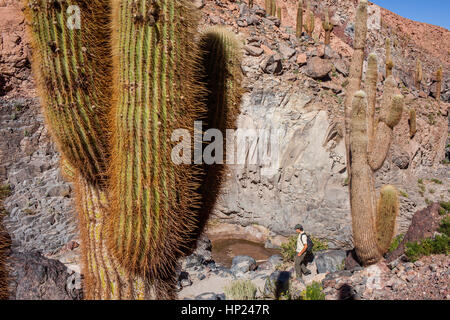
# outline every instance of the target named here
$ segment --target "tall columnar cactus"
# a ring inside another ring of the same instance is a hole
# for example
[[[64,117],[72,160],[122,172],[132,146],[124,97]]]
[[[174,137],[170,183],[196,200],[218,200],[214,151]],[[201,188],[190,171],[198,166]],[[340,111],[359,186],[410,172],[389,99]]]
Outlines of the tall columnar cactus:
[[[353,57],[350,69],[349,84],[347,89],[345,118],[347,157],[347,165],[349,177],[350,203],[351,207],[354,245],[358,256],[365,266],[379,261],[390,243],[395,231],[395,222],[398,212],[398,199],[397,192],[394,187],[389,186],[382,188],[378,204],[375,198],[374,173],[381,168],[385,160],[393,138],[393,129],[399,122],[403,113],[404,97],[396,94],[397,85],[392,75],[388,76],[385,81],[380,113],[376,119],[376,106],[378,71],[378,60],[376,54],[369,54],[365,85],[366,93],[360,90],[362,86],[362,73],[367,32],[367,0],[361,0],[357,9]]]
[[[352,216],[353,237],[356,253],[364,265],[369,265],[378,262],[386,252],[395,232],[395,223],[398,212],[398,199],[397,192],[394,187],[386,187],[381,190],[381,196],[377,204],[375,203],[374,174],[376,170],[372,165],[378,161],[373,159],[374,153],[369,150],[378,150],[382,152],[387,149],[380,144],[390,144],[391,135],[382,129],[386,124],[381,117],[375,133],[376,138],[371,141],[380,147],[373,147],[369,146],[368,126],[367,101],[365,92],[359,90],[354,96],[352,107],[351,132],[351,174],[349,186],[350,190],[350,200]],[[397,119],[403,103],[403,96],[395,96],[392,100],[391,108],[386,108],[390,114],[388,118],[392,120]]]
[[[198,221],[207,219],[207,213],[204,208],[202,191],[207,190],[213,174],[201,166],[177,165],[171,160],[172,143],[171,136],[175,129],[184,129],[192,135],[195,120],[217,119],[229,125],[236,118],[240,96],[240,55],[232,50],[239,50],[233,34],[214,30],[202,36],[197,35],[198,16],[191,2],[186,0],[154,0],[150,1],[122,0],[74,0],[65,2],[24,0],[34,49],[33,68],[37,77],[48,125],[57,141],[62,154],[61,168],[64,175],[75,183],[81,237],[86,296],[91,299],[121,299],[174,298],[176,260],[188,251],[194,242],[199,228]],[[65,4],[79,6],[83,23],[80,29],[70,29],[66,23],[68,16]],[[214,91],[214,100],[208,92],[209,76],[217,83],[227,84]],[[210,50],[203,50],[206,43],[213,43]]]
[[[275,16],[277,11],[277,5],[276,0],[271,0],[270,13],[271,16]]]
[[[416,89],[420,91],[421,87],[421,83],[423,79],[423,72],[422,63],[420,59],[418,59],[416,63],[415,81],[415,83]]]
[[[364,59],[364,53],[366,45],[367,31],[367,8],[368,4],[367,0],[360,0],[359,4],[356,11],[355,32],[353,43],[354,53],[353,51],[352,61],[349,72],[349,82],[347,86],[345,105],[345,140],[347,164],[347,171],[350,179],[350,163],[348,159],[350,159],[350,124],[352,109],[352,100],[355,93],[356,92],[361,89],[361,85]]]
[[[409,118],[410,136],[412,138],[414,137],[417,131],[417,127],[416,112],[414,108],[410,109]]]
[[[253,0],[249,0],[248,3],[249,8],[253,8],[254,1]]]
[[[277,9],[277,17],[281,22],[282,18],[282,11],[281,7],[278,6]]]
[[[386,78],[392,75],[392,71],[394,67],[394,63],[392,59],[391,50],[392,52],[391,46],[391,42],[389,38],[387,38],[386,41],[386,59],[385,57],[386,63]]]
[[[315,16],[313,10],[312,10],[309,2],[307,2],[307,20],[305,25],[304,26],[305,31],[308,35],[308,36],[312,37],[315,29]]]
[[[442,84],[443,76],[443,71],[442,66],[437,70],[436,75],[436,81],[437,79],[436,87],[436,100],[439,102],[441,99]]]
[[[329,9],[327,8],[325,12],[325,18],[322,24],[322,26],[325,32],[325,44],[326,46],[330,45],[331,39],[331,34],[334,28],[334,26],[330,21],[329,13]]]
[[[270,15],[271,12],[272,0],[265,0],[265,8],[267,15]]]
[[[296,34],[297,38],[300,38],[302,36],[303,30],[303,0],[299,0],[298,3],[297,11],[296,28]]]

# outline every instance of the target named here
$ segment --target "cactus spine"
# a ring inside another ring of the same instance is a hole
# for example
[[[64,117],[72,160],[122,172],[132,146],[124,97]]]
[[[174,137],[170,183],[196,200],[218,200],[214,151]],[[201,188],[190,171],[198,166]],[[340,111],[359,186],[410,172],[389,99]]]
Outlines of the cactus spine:
[[[410,136],[412,138],[414,137],[417,131],[417,126],[416,113],[415,109],[410,109],[409,118]]]
[[[420,59],[418,59],[416,63],[415,81],[415,83],[416,89],[420,91],[421,87],[421,83],[423,79],[423,72],[422,63]]]
[[[66,25],[67,17],[64,5],[56,1],[44,3],[31,0],[24,0],[34,49],[33,69],[38,81],[48,125],[59,145],[62,155],[61,167],[64,175],[75,183],[81,234],[85,293],[88,299],[129,299],[174,298],[175,272],[178,258],[190,249],[199,229],[198,220],[208,218],[200,191],[209,189],[209,181],[219,181],[209,172],[204,173],[201,166],[175,165],[171,158],[172,147],[171,134],[178,128],[193,132],[194,119],[219,119],[228,125],[234,121],[240,101],[240,55],[232,50],[239,50],[233,34],[218,33],[211,50],[203,52],[197,39],[202,38],[208,42],[211,37],[197,35],[198,14],[189,0],[161,0],[145,1],[73,0],[68,4],[80,6],[83,24],[81,29],[70,30]],[[211,72],[210,64],[215,64],[213,80],[222,84],[212,99],[207,91],[207,81],[201,82],[205,72]]]
[[[332,23],[330,21],[329,13],[329,9],[327,8],[325,12],[325,19],[323,23],[322,22],[322,26],[325,32],[325,44],[326,46],[330,45],[331,39],[331,32],[333,31],[334,27]]]
[[[296,34],[297,38],[300,38],[302,36],[303,30],[303,0],[299,0],[298,3],[297,13],[296,28]]]
[[[392,59],[391,52],[391,42],[389,38],[387,38],[386,41],[386,78],[388,78],[391,74],[392,76],[392,71],[394,67],[394,63]]]
[[[443,73],[442,66],[437,70],[436,75],[437,82],[436,85],[436,99],[439,103],[441,99],[442,85]]]
[[[349,184],[354,244],[357,254],[364,265],[376,263],[387,250],[386,244],[390,242],[394,234],[395,222],[398,212],[398,198],[395,188],[389,186],[382,189],[380,199],[377,204],[375,200],[374,174],[384,163],[392,140],[393,129],[399,122],[403,113],[404,98],[400,95],[394,95],[397,86],[392,75],[387,78],[385,82],[380,115],[376,120],[375,115],[378,69],[378,60],[375,54],[369,54],[365,86],[367,94],[363,91],[353,91],[361,87],[363,60],[367,29],[367,1],[361,0],[357,12],[357,19],[354,44],[355,48],[350,74],[349,86],[347,94],[347,101],[351,101],[351,109],[346,109],[346,142],[349,148],[347,156],[347,164],[349,175]],[[347,117],[349,112],[351,117]]]

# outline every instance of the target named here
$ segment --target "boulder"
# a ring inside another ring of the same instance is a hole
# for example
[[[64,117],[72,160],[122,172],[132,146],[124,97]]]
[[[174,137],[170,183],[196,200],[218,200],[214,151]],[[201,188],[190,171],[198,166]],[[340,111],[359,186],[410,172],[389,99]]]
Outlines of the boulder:
[[[273,54],[263,59],[260,66],[263,71],[264,72],[269,74],[280,75],[282,74],[283,68],[281,60],[281,56],[278,54]]]
[[[250,45],[245,45],[244,48],[245,50],[249,55],[257,57],[262,55],[264,52],[264,50],[262,48]]]
[[[256,266],[256,261],[252,257],[243,255],[241,255],[233,258],[232,263],[231,272],[236,273],[240,272],[244,273],[255,270],[257,265]]]
[[[343,262],[346,258],[346,252],[342,250],[329,250],[316,253],[314,261],[316,265],[318,273],[330,273],[338,271],[342,269]]]
[[[318,57],[313,57],[309,59],[308,60],[307,65],[305,69],[305,74],[314,79],[322,79],[328,76],[328,75],[332,70],[333,66],[331,62],[328,60],[322,59]]]
[[[280,43],[278,49],[280,53],[283,58],[283,59],[287,60],[294,56],[296,52],[296,50],[288,46],[281,43]]]
[[[266,278],[264,289],[264,294],[267,296],[272,296],[276,299],[280,297],[281,295],[289,290],[290,273],[286,271],[276,271]]]
[[[283,259],[281,255],[272,255],[268,260],[269,264],[270,262],[273,267],[274,267],[283,262]]]

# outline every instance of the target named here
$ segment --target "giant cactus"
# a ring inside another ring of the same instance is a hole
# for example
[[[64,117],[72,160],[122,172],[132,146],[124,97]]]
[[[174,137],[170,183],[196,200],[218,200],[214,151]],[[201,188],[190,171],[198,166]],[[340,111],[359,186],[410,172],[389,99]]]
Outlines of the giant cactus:
[[[392,128],[398,123],[403,103],[403,96],[394,96],[391,105],[384,105],[387,113],[387,120],[380,117],[377,127],[373,129],[374,137],[368,137],[368,117],[367,96],[364,91],[358,91],[354,96],[352,107],[352,113],[350,137],[351,153],[351,174],[349,183],[354,245],[358,256],[364,265],[373,264],[380,260],[383,254],[386,253],[395,231],[395,223],[398,212],[398,197],[396,189],[391,186],[383,188],[377,206],[375,201],[374,178],[374,172],[380,167],[386,156],[392,137]],[[368,142],[372,140],[372,145]]]
[[[201,36],[197,34],[198,16],[191,2],[186,0],[88,0],[48,1],[24,0],[34,52],[33,65],[48,124],[62,154],[62,173],[75,183],[81,238],[86,297],[93,299],[173,298],[177,261],[193,244],[200,228],[198,222],[208,217],[201,202],[209,181],[217,181],[200,165],[175,165],[171,159],[171,150],[175,143],[170,140],[174,129],[184,129],[193,134],[195,120],[220,119],[224,126],[232,124],[236,116],[240,100],[239,54],[232,50],[239,50],[233,34],[213,30]],[[66,5],[77,5],[82,15],[81,29],[71,29],[67,27]],[[225,84],[214,92],[208,92],[208,82],[204,72],[216,72],[211,76],[216,82]],[[213,50],[203,50],[211,41]]]
[[[365,85],[367,94],[363,91],[355,91],[361,89],[362,77],[362,69],[367,29],[367,0],[361,0],[357,12],[357,19],[354,44],[355,48],[353,57],[347,94],[347,99],[345,119],[346,128],[347,162],[349,177],[350,203],[351,207],[354,245],[358,256],[363,264],[367,265],[378,262],[386,251],[395,232],[395,223],[398,212],[398,194],[393,186],[382,187],[380,199],[377,204],[375,198],[374,173],[381,168],[385,160],[393,138],[393,129],[399,122],[402,116],[404,100],[403,96],[396,94],[397,85],[392,75],[388,76],[385,82],[380,114],[376,120],[376,107],[378,68],[378,60],[375,54],[369,54]]]

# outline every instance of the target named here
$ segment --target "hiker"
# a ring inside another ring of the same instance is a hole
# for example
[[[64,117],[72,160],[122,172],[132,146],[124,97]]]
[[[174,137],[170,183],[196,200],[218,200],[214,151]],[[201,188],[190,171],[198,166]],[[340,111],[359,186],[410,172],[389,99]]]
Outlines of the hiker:
[[[295,260],[295,267],[296,277],[301,279],[302,273],[308,275],[312,272],[305,267],[307,262],[305,258],[312,248],[308,248],[308,238],[304,231],[303,227],[299,224],[295,226],[295,231],[299,234],[297,242],[297,246]]]

